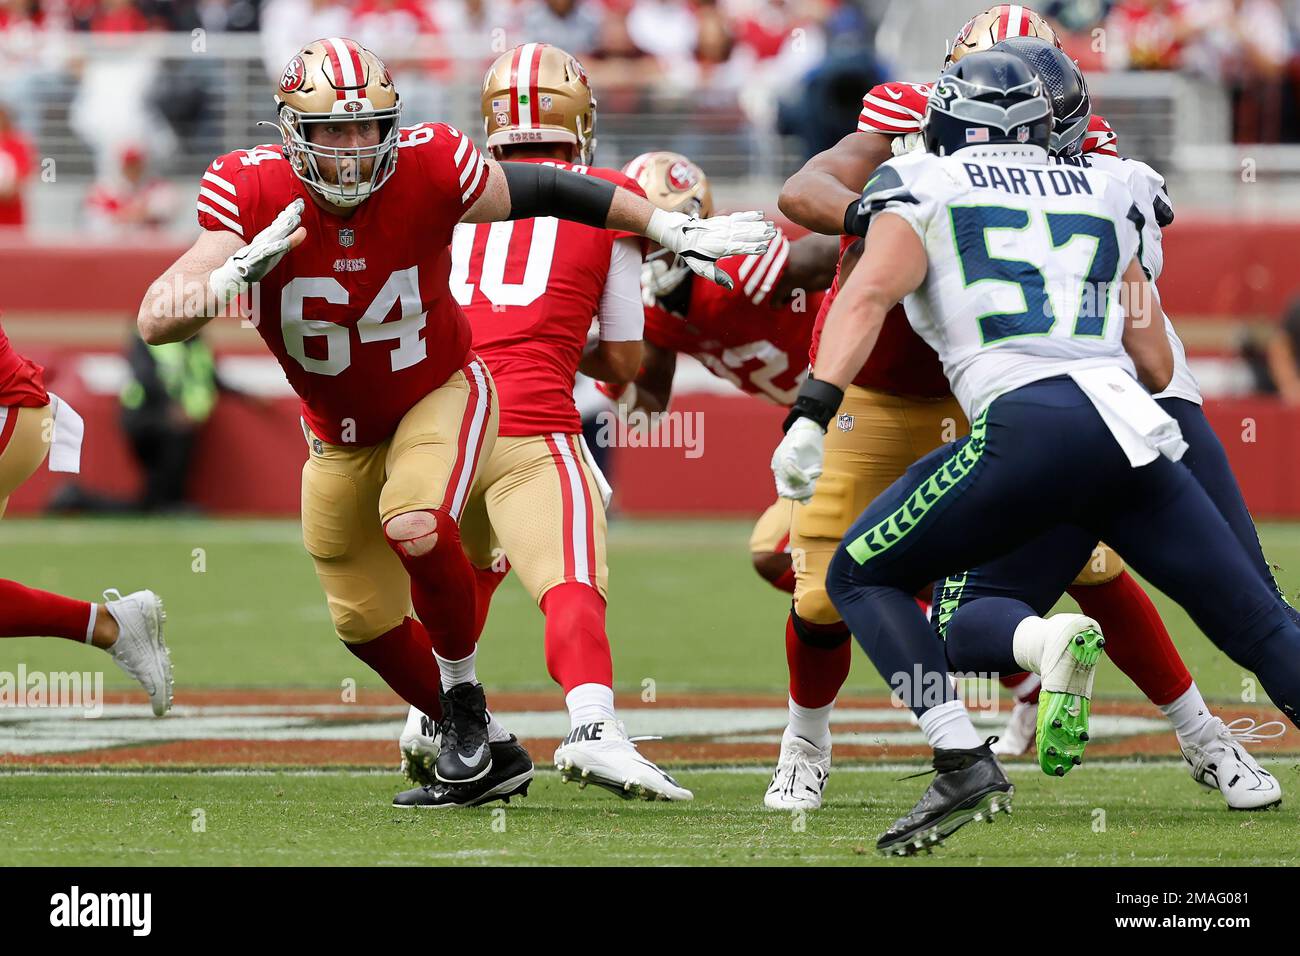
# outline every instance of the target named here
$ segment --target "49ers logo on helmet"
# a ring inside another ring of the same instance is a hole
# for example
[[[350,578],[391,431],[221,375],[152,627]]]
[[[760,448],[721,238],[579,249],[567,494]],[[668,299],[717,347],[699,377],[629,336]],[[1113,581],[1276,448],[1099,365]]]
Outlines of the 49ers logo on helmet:
[[[577,59],[571,56],[569,59],[569,68],[577,77],[584,86],[590,86],[587,74],[585,70]]]
[[[698,183],[698,177],[695,168],[683,162],[675,162],[670,167],[667,174],[668,185],[675,190],[680,191],[689,190]]]
[[[305,66],[301,56],[295,56],[286,67],[280,82],[280,90],[286,93],[292,93],[301,88],[305,80]]]
[[[345,111],[352,113],[361,112],[365,105],[359,100],[349,100],[344,103],[343,107]]]

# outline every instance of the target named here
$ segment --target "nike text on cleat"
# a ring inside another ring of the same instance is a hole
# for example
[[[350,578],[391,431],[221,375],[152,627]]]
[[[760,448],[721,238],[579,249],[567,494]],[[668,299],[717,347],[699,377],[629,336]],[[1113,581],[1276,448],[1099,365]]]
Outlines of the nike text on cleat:
[[[1041,673],[1042,687],[1038,704],[1036,733],[1040,768],[1049,776],[1063,776],[1074,766],[1080,764],[1087,741],[1091,698],[1096,666],[1100,659],[1105,641],[1097,622],[1081,614],[1055,614],[1045,622],[1054,629],[1046,636],[1043,647]]]
[[[399,738],[399,748],[401,755],[401,771],[409,781],[418,787],[434,785],[437,781],[435,765],[441,749],[440,745],[438,723],[413,706],[409,710],[406,724]]]
[[[174,686],[172,666],[162,630],[166,617],[161,599],[151,590],[142,590],[123,596],[115,588],[104,591],[104,607],[119,625],[119,637],[108,650],[113,659],[125,673],[141,684],[148,695],[155,716],[164,716],[172,706]]]
[[[693,799],[693,794],[678,784],[671,776],[641,755],[619,721],[607,719],[575,727],[555,751],[554,761],[564,783],[577,782],[581,788],[594,784],[627,799],[686,801]]]
[[[435,763],[435,774],[437,781],[454,786],[470,783],[484,777],[492,768],[492,754],[488,742],[487,726],[488,722],[484,690],[480,684],[467,682],[455,685],[439,695],[444,715],[441,722],[442,736],[440,751]]]
[[[526,796],[534,774],[534,766],[527,752],[513,735],[508,740],[489,744],[493,764],[489,772],[475,782],[458,786],[451,786],[439,782],[398,793],[393,800],[394,807],[435,809],[476,807],[497,800],[508,802],[511,796]]]
[[[990,748],[996,756],[1018,756],[1028,752],[1035,745],[1038,708],[1037,702],[1017,701],[1013,707],[1007,724],[997,740]]]
[[[981,747],[969,749],[935,749],[933,763],[936,775],[921,798],[908,815],[896,821],[877,841],[877,850],[886,855],[910,856],[938,845],[959,828],[972,821],[992,821],[998,812],[1010,813],[1014,788],[989,748],[990,738]]]
[[[804,738],[797,736],[787,727],[784,732],[777,766],[764,798],[764,806],[774,810],[817,809],[822,805],[823,792],[829,775],[831,762],[831,746],[821,749]]]
[[[1221,792],[1231,810],[1257,810],[1279,805],[1282,799],[1282,790],[1279,782],[1258,764],[1242,744],[1276,738],[1284,732],[1282,723],[1274,720],[1258,726],[1250,717],[1243,717],[1226,724],[1219,717],[1213,717],[1195,741],[1180,740],[1183,756],[1189,765],[1193,779],[1204,786]]]

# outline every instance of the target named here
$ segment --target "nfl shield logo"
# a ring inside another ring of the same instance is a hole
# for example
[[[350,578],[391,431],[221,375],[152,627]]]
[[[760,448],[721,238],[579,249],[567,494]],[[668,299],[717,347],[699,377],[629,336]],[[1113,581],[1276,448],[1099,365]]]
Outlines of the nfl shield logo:
[[[553,100],[551,96],[546,94],[544,94],[539,97],[539,106],[542,111],[551,111],[553,106]]]
[[[1024,143],[1028,141],[1030,133],[1029,127],[1025,126],[1021,126],[1017,130],[1016,138],[1018,143]]]
[[[839,415],[837,419],[837,427],[843,432],[847,432],[852,431],[855,425],[855,421],[854,416],[845,413]]]
[[[353,246],[355,242],[355,233],[353,228],[340,228],[338,234],[338,240],[341,247],[348,248]]]

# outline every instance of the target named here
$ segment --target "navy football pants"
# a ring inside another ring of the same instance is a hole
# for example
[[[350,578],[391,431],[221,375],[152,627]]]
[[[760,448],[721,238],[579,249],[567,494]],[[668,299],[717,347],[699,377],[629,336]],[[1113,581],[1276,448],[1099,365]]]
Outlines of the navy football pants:
[[[1184,607],[1209,638],[1240,664],[1255,671],[1268,693],[1294,722],[1300,714],[1300,627],[1264,581],[1223,517],[1187,468],[1162,458],[1134,470],[1089,401],[1072,380],[1062,377],[1028,385],[998,398],[972,426],[971,435],[920,460],[868,507],[844,538],[828,570],[827,590],[852,632],[883,676],[918,715],[953,696],[945,676],[949,670],[1013,673],[1021,669],[1010,656],[1010,631],[995,645],[985,640],[968,650],[948,644],[951,660],[911,596],[918,588],[1007,555],[1049,533],[1060,537],[1038,557],[1035,580],[1044,594],[1055,588],[1045,612],[1077,574],[1098,540],[1105,540],[1138,572]]]

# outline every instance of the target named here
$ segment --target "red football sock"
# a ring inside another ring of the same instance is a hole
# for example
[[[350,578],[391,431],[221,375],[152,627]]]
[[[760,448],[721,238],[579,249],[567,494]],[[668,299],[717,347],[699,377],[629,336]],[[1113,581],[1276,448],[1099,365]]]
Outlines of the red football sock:
[[[475,569],[464,553],[457,524],[450,514],[441,510],[418,512],[432,518],[435,523],[422,533],[402,538],[394,533],[393,524],[400,516],[390,519],[385,526],[385,535],[410,576],[412,603],[419,620],[427,631],[437,654],[447,660],[461,660],[474,653],[476,642],[476,590]]]
[[[479,640],[486,623],[492,597],[496,589],[505,578],[509,570],[507,564],[503,570],[494,570],[495,566],[486,569],[474,568],[476,588],[476,602],[474,636],[475,644]]]
[[[356,656],[382,677],[389,687],[407,702],[435,720],[440,719],[442,714],[439,699],[441,687],[440,673],[428,635],[419,622],[407,617],[400,625],[371,641],[359,644],[351,643],[344,645]]]
[[[1112,581],[1094,586],[1071,586],[1068,591],[1086,615],[1098,621],[1107,640],[1105,651],[1123,673],[1158,707],[1172,702],[1191,686],[1192,678],[1176,649],[1155,607],[1138,583],[1125,571]]]
[[[594,588],[582,583],[571,582],[551,587],[542,598],[541,608],[545,616],[545,654],[548,671],[566,694],[579,685],[593,683],[612,687],[612,658],[605,626],[606,603]]]
[[[787,620],[786,637],[787,662],[790,675],[790,696],[800,707],[813,708],[823,707],[832,703],[847,679],[851,664],[851,634],[843,622],[826,625],[815,624],[800,619],[796,630],[795,617],[793,610]]]
[[[14,581],[0,579],[0,637],[54,636],[85,643],[91,623],[92,604],[52,593],[29,588]]]

